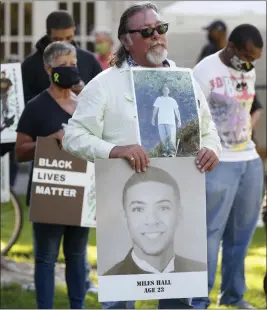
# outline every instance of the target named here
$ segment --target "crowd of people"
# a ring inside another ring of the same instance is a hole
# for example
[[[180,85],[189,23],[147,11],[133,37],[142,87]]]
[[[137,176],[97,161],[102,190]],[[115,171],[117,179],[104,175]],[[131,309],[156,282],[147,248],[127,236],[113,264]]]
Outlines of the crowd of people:
[[[46,22],[46,35],[37,42],[35,51],[22,62],[22,71],[25,106],[17,128],[16,154],[18,162],[29,162],[31,166],[27,195],[27,204],[29,206],[35,144],[38,136],[56,138],[67,152],[86,160],[93,161],[97,158],[124,158],[137,173],[142,173],[149,169],[149,156],[137,142],[136,129],[137,125],[134,108],[128,101],[133,95],[130,83],[130,67],[140,66],[149,68],[176,67],[175,63],[168,58],[168,43],[166,22],[162,20],[157,8],[153,3],[133,4],[124,11],[119,22],[117,37],[120,43],[114,54],[111,33],[105,30],[96,31],[96,55],[79,48],[74,41],[75,25],[72,17],[67,11],[55,11],[48,16]],[[246,288],[244,263],[248,247],[255,230],[263,198],[264,173],[262,162],[252,138],[252,131],[258,122],[262,108],[255,94],[255,62],[262,56],[263,42],[259,29],[249,24],[238,25],[228,36],[226,25],[221,21],[216,21],[205,28],[208,34],[209,43],[202,51],[193,72],[193,76],[200,113],[201,148],[196,158],[196,166],[206,177],[208,264],[208,286],[209,294],[214,285],[219,249],[222,242],[222,281],[218,304],[246,309],[254,309],[244,298]],[[34,279],[37,307],[43,309],[52,309],[54,296],[54,270],[62,238],[66,265],[66,281],[71,309],[84,308],[85,293],[98,292],[89,277],[90,269],[87,257],[89,228],[33,223],[35,270]],[[203,298],[161,299],[158,304],[159,309],[175,309],[206,308],[211,304],[208,296]],[[134,309],[135,301],[103,302],[103,309]],[[5,152],[11,151],[15,145],[6,147]]]

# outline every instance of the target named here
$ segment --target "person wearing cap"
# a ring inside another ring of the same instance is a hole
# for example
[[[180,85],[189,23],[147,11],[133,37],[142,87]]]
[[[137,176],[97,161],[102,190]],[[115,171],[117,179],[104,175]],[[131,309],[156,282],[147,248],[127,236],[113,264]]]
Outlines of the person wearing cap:
[[[208,44],[204,46],[198,58],[198,62],[199,62],[204,58],[212,54],[213,54],[222,49],[226,46],[227,42],[227,28],[226,24],[222,21],[221,20],[217,20],[212,22],[212,23],[202,29],[207,30],[207,38],[209,42]]]

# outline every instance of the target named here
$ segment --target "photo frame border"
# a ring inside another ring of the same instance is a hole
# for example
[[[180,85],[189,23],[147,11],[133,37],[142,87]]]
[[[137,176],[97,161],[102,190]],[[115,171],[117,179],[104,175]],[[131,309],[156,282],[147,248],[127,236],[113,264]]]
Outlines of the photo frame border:
[[[199,124],[201,124],[200,107],[200,103],[198,106],[198,100],[197,96],[196,83],[195,79],[193,75],[193,70],[190,68],[170,67],[156,67],[158,68],[152,67],[142,67],[138,66],[140,67],[130,67],[131,86],[133,94],[134,99],[137,118],[137,132],[138,142],[141,146],[141,140],[140,127],[138,113],[136,94],[135,90],[134,77],[134,71],[149,71],[176,72],[187,72],[189,73],[191,78],[194,96],[195,102],[198,118]],[[200,125],[199,136],[200,146],[201,148],[201,127]]]

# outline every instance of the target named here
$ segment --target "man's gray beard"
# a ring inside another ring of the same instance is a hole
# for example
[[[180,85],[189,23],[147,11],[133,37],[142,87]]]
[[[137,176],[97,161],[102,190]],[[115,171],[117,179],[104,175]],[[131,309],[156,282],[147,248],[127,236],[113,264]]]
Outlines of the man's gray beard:
[[[167,49],[165,49],[160,53],[158,53],[149,51],[146,56],[147,59],[151,64],[158,65],[162,64],[166,59],[168,54]]]

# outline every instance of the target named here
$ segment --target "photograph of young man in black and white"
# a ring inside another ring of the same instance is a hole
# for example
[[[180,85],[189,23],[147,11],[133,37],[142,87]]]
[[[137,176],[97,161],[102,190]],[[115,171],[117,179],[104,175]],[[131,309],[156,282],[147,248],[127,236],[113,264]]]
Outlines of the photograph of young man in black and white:
[[[122,200],[123,210],[127,224],[128,231],[132,240],[132,246],[125,258],[103,274],[104,276],[113,275],[120,275],[181,272],[193,272],[206,271],[207,267],[205,263],[193,260],[177,255],[174,249],[175,233],[178,226],[182,211],[179,186],[174,178],[167,172],[160,168],[151,166],[142,175],[135,173],[130,176],[124,185],[122,193]]]
[[[162,96],[159,97],[158,96],[153,105],[152,125],[156,127],[156,117],[157,119],[157,123],[160,139],[163,146],[163,152],[162,157],[174,157],[176,156],[179,139],[176,143],[177,132],[177,128],[179,129],[181,126],[181,119],[178,104],[176,100],[169,95],[170,91],[166,83],[162,90]]]

